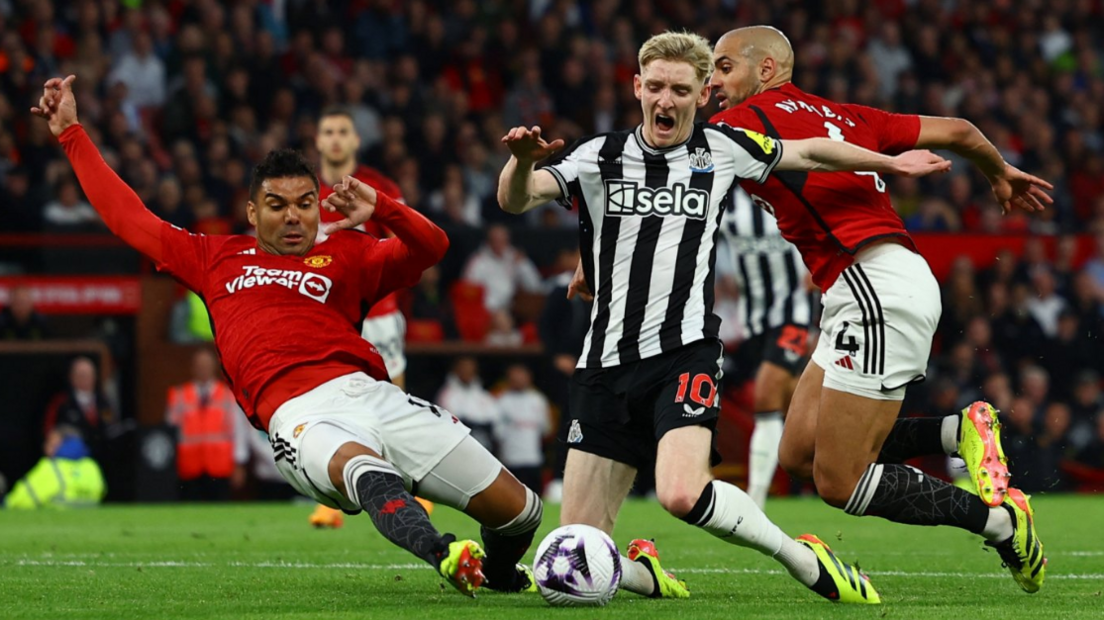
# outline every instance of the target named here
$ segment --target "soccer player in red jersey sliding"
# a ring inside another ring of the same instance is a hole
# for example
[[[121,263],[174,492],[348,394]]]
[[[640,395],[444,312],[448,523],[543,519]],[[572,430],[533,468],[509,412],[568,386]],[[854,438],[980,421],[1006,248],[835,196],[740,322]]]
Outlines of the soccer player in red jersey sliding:
[[[931,526],[950,525],[982,535],[997,551],[1019,585],[1027,592],[1036,592],[1044,581],[1046,563],[1026,495],[1008,486],[1006,461],[1001,450],[996,411],[981,401],[948,418],[897,418],[907,385],[924,379],[932,340],[941,312],[939,286],[892,207],[884,181],[874,172],[781,172],[761,183],[742,179],[741,186],[762,207],[774,213],[783,236],[797,246],[823,296],[822,336],[792,398],[780,448],[780,462],[791,474],[814,481],[823,500],[856,516],[875,515],[900,523]],[[723,110],[710,121],[753,129],[778,139],[800,139],[825,136],[889,154],[916,149],[948,149],[976,164],[991,183],[994,196],[1006,212],[1014,206],[1035,212],[1051,202],[1048,183],[1012,167],[974,125],[962,119],[893,114],[864,106],[835,103],[802,91],[791,82],[794,54],[787,38],[773,27],[757,26],[730,31],[715,46],[712,84]],[[911,457],[956,452],[965,459],[979,494],[973,495],[902,463]]]
[[[350,176],[401,203],[405,203],[399,186],[376,169],[356,163],[356,155],[361,143],[351,113],[343,107],[326,108],[319,117],[316,138],[316,147],[320,154],[319,181],[320,199],[324,201],[345,177]],[[392,292],[371,306],[362,324],[361,335],[375,347],[382,357],[391,382],[404,390],[406,361],[404,349],[406,323],[398,303],[398,292]],[[309,517],[309,523],[316,527],[342,527],[343,513],[320,503]],[[368,220],[357,227],[381,239],[393,236],[387,229],[375,220]],[[322,224],[340,221],[342,213],[322,210],[320,214]],[[419,502],[431,513],[433,505],[429,501],[419,498]]]
[[[34,114],[46,119],[69,159],[88,198],[112,231],[205,300],[216,336],[215,343],[238,402],[254,426],[269,433],[278,469],[293,487],[306,496],[349,513],[367,512],[383,536],[428,562],[458,590],[470,596],[482,585],[505,591],[535,590],[529,570],[516,564],[530,544],[543,512],[539,498],[516,480],[451,414],[392,385],[377,350],[356,332],[364,304],[374,303],[393,290],[415,284],[424,269],[440,261],[449,243],[444,233],[420,214],[349,176],[335,187],[325,206],[346,216],[319,233],[318,179],[301,155],[288,149],[270,153],[254,170],[247,213],[258,235],[192,235],[157,218],[107,165],[79,123],[71,77],[49,79]],[[463,511],[481,523],[485,551],[476,542],[437,532],[408,488],[423,496]],[[371,219],[382,223],[396,235],[384,241],[349,229]]]

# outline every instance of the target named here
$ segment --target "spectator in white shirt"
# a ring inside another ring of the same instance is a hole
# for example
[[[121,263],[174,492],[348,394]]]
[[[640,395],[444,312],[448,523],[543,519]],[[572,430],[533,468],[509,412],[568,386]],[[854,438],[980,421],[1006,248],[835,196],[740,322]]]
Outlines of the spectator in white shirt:
[[[135,35],[131,51],[121,57],[111,73],[108,83],[124,82],[127,87],[127,102],[139,108],[164,105],[166,95],[166,77],[164,64],[153,52],[152,41],[148,33],[141,31]]]
[[[464,270],[463,279],[484,286],[484,302],[487,309],[493,312],[499,310],[510,310],[515,294],[519,288],[532,292],[542,292],[542,283],[540,275],[534,264],[523,252],[511,246],[509,230],[505,226],[495,225],[488,230],[486,243],[471,256]]]
[[[523,365],[517,364],[508,368],[506,376],[508,387],[498,398],[499,417],[494,431],[500,447],[499,458],[518,480],[540,495],[543,487],[542,470],[544,460],[543,439],[551,430],[548,399],[533,387],[531,371]]]
[[[43,209],[43,216],[46,222],[54,227],[78,227],[98,224],[102,221],[94,208],[88,203],[81,199],[76,182],[70,178],[66,178],[59,183],[56,194],[56,198],[45,205]]]
[[[1039,325],[1047,338],[1056,338],[1058,331],[1058,319],[1061,312],[1068,307],[1067,301],[1057,293],[1055,277],[1049,267],[1038,267],[1032,270],[1031,279],[1034,286],[1036,295],[1028,300],[1027,307],[1029,313]]]
[[[498,409],[494,397],[484,388],[478,375],[478,366],[475,358],[465,356],[457,359],[435,401],[458,418],[471,429],[471,435],[491,452],[495,453],[493,433],[498,418]]]

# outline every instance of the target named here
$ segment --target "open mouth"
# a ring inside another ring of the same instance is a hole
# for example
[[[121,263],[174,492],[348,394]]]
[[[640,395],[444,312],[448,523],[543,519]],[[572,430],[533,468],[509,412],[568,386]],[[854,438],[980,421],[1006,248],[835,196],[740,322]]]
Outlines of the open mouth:
[[[665,131],[673,129],[675,125],[675,120],[671,117],[661,114],[657,114],[656,119],[656,124],[658,128]]]
[[[287,243],[292,244],[296,244],[303,240],[304,236],[300,233],[288,233],[283,236],[283,240]]]

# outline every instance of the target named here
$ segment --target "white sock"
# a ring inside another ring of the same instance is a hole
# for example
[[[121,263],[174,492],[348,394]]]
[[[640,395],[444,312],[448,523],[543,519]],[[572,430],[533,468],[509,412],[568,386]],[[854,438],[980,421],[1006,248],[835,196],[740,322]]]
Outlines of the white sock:
[[[650,571],[642,563],[630,560],[626,556],[621,556],[622,574],[620,588],[634,593],[646,596],[650,596],[654,593],[655,585],[655,579]]]
[[[711,534],[729,543],[754,549],[780,562],[795,578],[808,587],[817,581],[819,574],[819,565],[813,551],[791,539],[772,522],[746,493],[733,485],[716,480],[707,485],[695,508],[684,520],[700,527]]]
[[[764,505],[778,464],[778,451],[784,425],[781,412],[775,411],[766,413],[756,413],[754,430],[750,441],[748,494],[761,509]]]
[[[1011,538],[1014,533],[1014,527],[1011,514],[1005,507],[991,507],[985,527],[982,533],[983,537],[992,542],[1001,542]]]
[[[954,414],[943,417],[941,431],[941,440],[944,452],[948,455],[953,455],[957,454],[959,442],[959,435],[962,418],[960,414]]]

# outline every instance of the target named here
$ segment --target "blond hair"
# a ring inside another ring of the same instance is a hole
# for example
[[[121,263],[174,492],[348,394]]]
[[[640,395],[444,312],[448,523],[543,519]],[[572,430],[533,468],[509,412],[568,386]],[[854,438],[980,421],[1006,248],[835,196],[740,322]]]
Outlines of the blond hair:
[[[686,32],[676,32],[668,31],[649,38],[642,46],[638,54],[638,60],[641,71],[653,61],[658,60],[679,61],[686,62],[694,68],[698,80],[704,82],[713,70],[713,58],[712,49],[708,40],[697,34]]]

